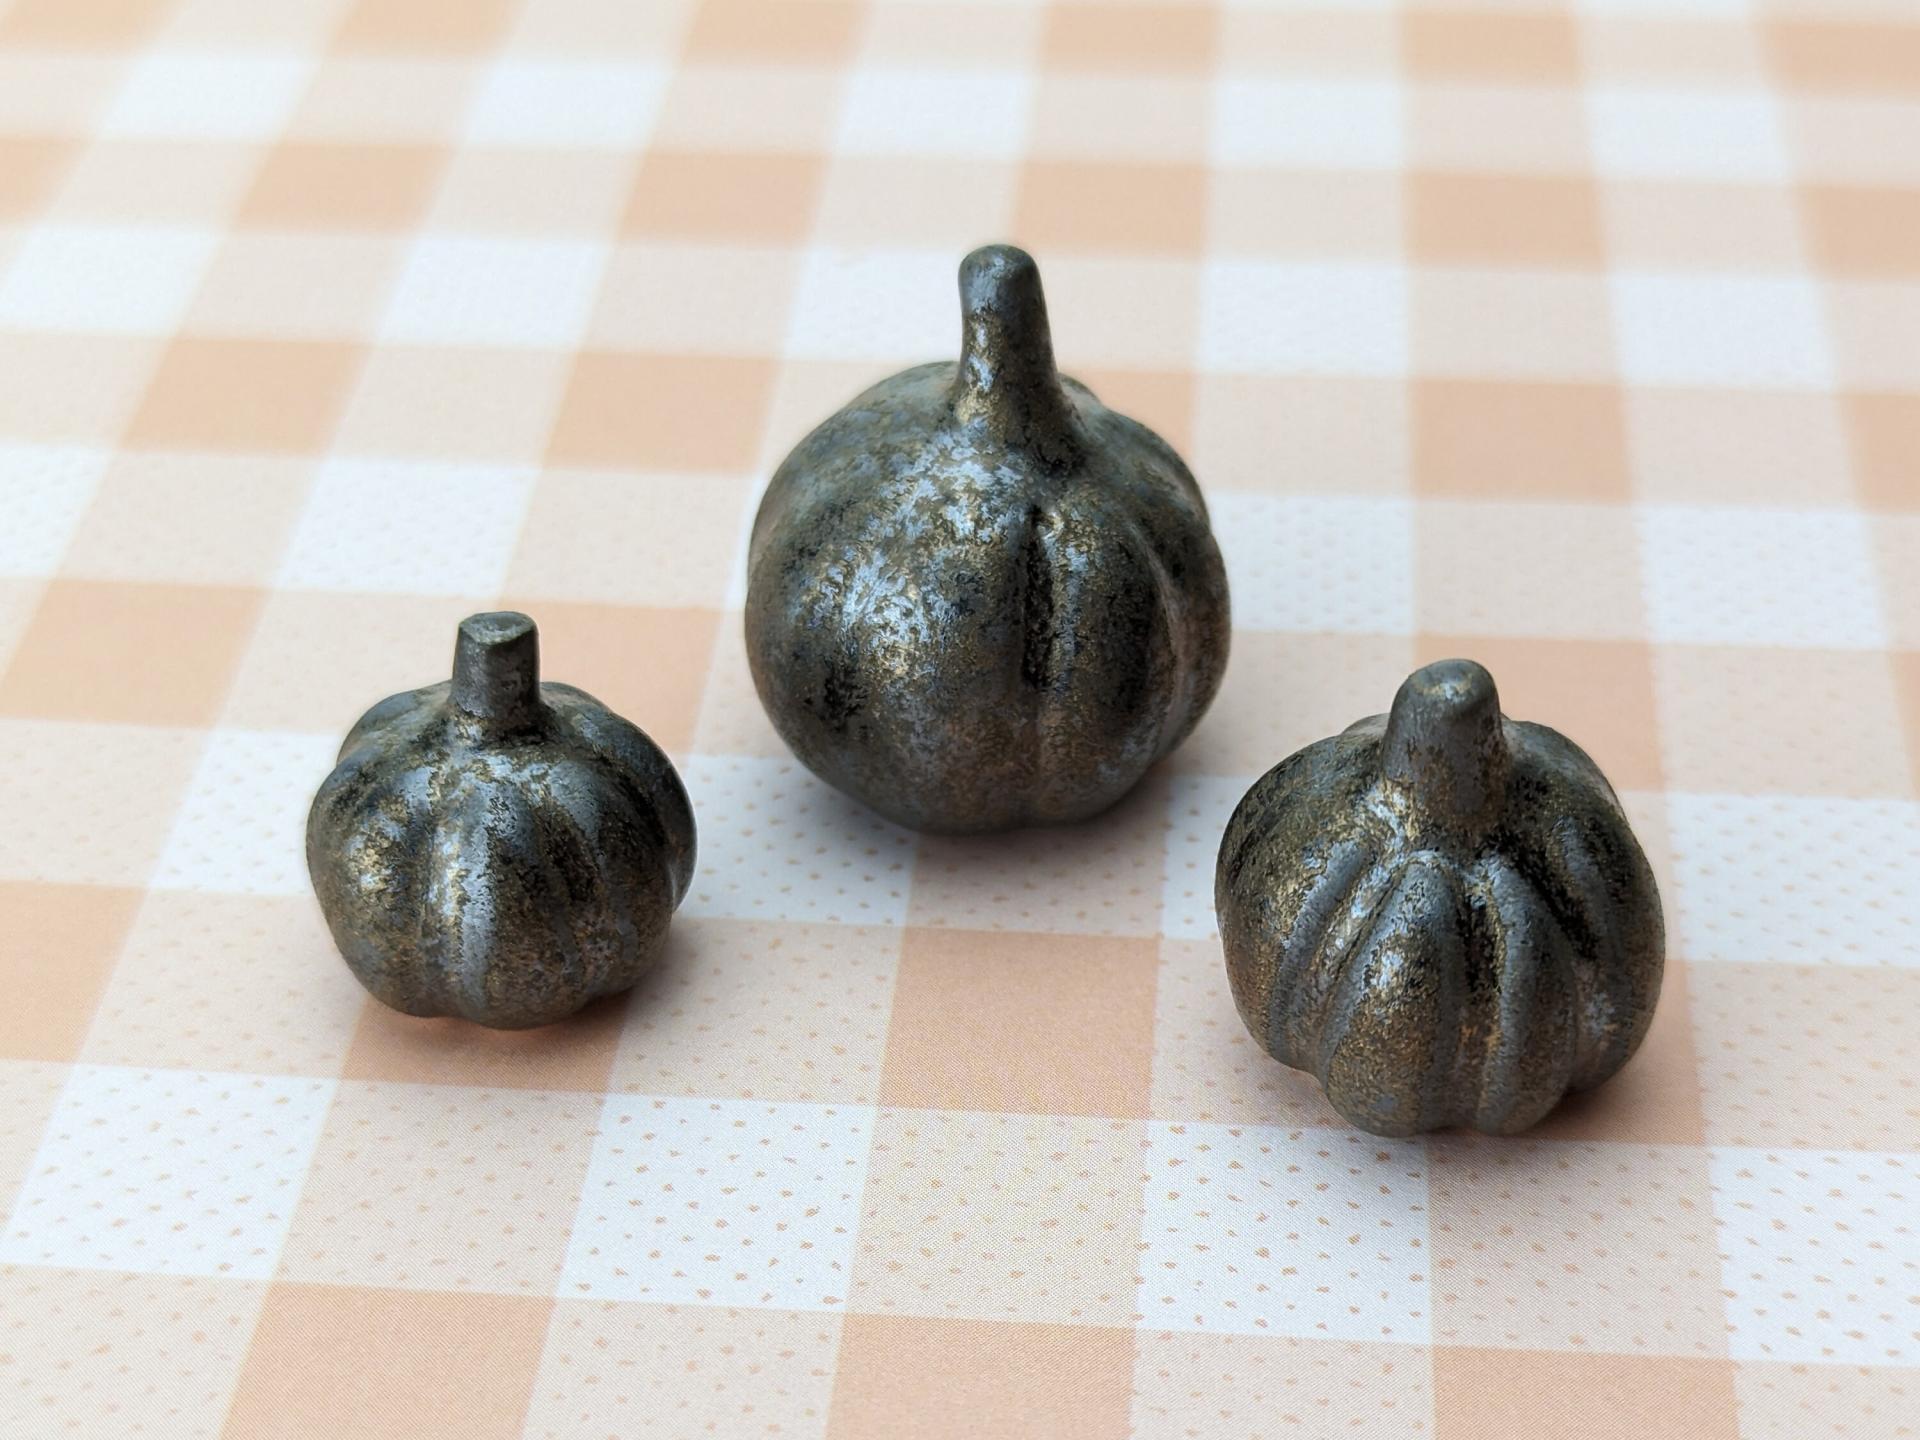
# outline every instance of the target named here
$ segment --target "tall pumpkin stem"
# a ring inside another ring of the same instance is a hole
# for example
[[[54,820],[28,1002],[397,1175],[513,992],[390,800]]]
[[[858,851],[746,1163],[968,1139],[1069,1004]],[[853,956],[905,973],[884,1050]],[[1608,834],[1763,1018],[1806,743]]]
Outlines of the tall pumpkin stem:
[[[1387,780],[1404,789],[1415,817],[1448,829],[1473,831],[1491,820],[1500,809],[1511,764],[1496,687],[1490,672],[1472,660],[1442,660],[1414,672],[1401,686],[1392,705],[1382,746],[1382,770]]]
[[[486,733],[505,733],[529,726],[541,710],[537,629],[531,617],[517,612],[485,612],[468,617],[459,624],[450,697],[455,708]]]
[[[964,423],[981,423],[1004,446],[1034,449],[1050,462],[1063,463],[1074,454],[1073,411],[1056,368],[1044,295],[1036,262],[1025,251],[1010,245],[988,245],[969,253],[959,269],[959,287],[963,318],[963,340],[954,396],[954,415]]]

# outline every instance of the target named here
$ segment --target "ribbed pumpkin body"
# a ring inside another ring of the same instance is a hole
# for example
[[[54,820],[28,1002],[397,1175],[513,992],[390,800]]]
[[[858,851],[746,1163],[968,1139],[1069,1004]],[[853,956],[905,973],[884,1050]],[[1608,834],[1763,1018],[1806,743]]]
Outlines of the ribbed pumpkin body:
[[[350,969],[379,1000],[409,1014],[459,1016],[501,1029],[558,1021],[598,996],[630,987],[657,961],[674,910],[691,882],[695,848],[693,817],[686,794],[668,759],[643,733],[574,687],[531,681],[501,715],[474,714],[458,701],[458,679],[392,697],[367,712],[345,739],[337,767],[315,797],[308,823],[308,864],[322,909]]]
[[[971,256],[961,278],[967,321],[963,360],[909,369],[864,393],[809,435],[775,473],[753,526],[745,623],[748,659],[761,700],[781,737],[813,772],[893,819],[926,830],[965,832],[1076,820],[1108,808],[1190,732],[1220,685],[1230,629],[1224,569],[1195,480],[1161,439],[1054,371],[1036,272],[1020,253],[995,249]]]
[[[1220,849],[1215,898],[1233,993],[1245,1024],[1275,1058],[1319,1077],[1331,1103],[1351,1123],[1377,1134],[1403,1135],[1452,1125],[1509,1134],[1539,1122],[1567,1092],[1601,1084],[1630,1058],[1650,1024],[1663,970],[1664,930],[1655,880],[1610,786],[1583,751],[1553,730],[1500,717],[1490,678],[1479,667],[1446,661],[1410,679],[1391,717],[1374,717],[1292,756],[1256,783],[1231,818]]]

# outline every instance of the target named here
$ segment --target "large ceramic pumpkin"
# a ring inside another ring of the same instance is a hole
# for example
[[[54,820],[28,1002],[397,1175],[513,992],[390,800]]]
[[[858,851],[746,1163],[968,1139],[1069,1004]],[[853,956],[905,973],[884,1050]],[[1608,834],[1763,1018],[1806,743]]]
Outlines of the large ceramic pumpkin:
[[[1190,732],[1218,688],[1228,651],[1227,583],[1204,503],[1188,468],[1164,441],[1056,371],[1038,271],[1023,251],[996,245],[972,253],[961,266],[962,358],[900,372],[861,395],[804,439],[774,475],[752,529],[745,623],[748,657],[757,690],[778,733],[812,771],[896,821],[925,830],[963,832],[1077,820],[1108,808]]]

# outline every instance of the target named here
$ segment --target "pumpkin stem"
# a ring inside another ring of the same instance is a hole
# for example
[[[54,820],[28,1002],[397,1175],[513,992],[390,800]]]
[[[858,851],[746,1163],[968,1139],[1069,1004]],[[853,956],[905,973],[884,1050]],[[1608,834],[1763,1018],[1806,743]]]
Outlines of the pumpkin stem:
[[[1397,692],[1384,734],[1381,765],[1385,778],[1406,790],[1416,815],[1448,828],[1474,830],[1491,819],[1501,806],[1510,759],[1496,687],[1488,670],[1471,660],[1451,659],[1428,665],[1410,675]]]
[[[538,635],[532,618],[517,612],[487,612],[470,616],[459,624],[450,697],[455,708],[488,733],[505,733],[529,726],[542,707],[539,690]]]
[[[954,394],[954,414],[963,422],[984,422],[996,439],[1006,446],[1036,448],[1048,461],[1063,462],[1072,456],[1072,408],[1056,368],[1045,301],[1037,265],[1028,253],[1012,245],[988,245],[971,252],[960,265],[959,287],[963,316],[963,341]]]

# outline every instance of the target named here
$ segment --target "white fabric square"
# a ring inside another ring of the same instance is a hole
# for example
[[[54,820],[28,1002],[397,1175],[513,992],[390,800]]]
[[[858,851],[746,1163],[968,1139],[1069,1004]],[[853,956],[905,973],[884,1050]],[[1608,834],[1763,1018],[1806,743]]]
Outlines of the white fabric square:
[[[236,53],[195,53],[160,50],[147,53],[133,65],[126,82],[101,120],[102,135],[152,140],[260,141],[278,136],[306,88],[314,63],[305,57]]]
[[[1409,634],[1413,628],[1413,513],[1409,502],[1400,499],[1266,494],[1224,490],[1209,497],[1213,528],[1233,583],[1233,617],[1236,628],[1310,633]]]
[[[1031,77],[1020,71],[994,69],[924,68],[871,65],[857,70],[848,78],[835,149],[846,154],[915,154],[959,156],[971,159],[1016,158],[1025,142],[1031,122]]]
[[[562,1294],[572,1297],[807,1311],[839,1309],[849,1293],[851,1263],[872,1136],[873,1111],[866,1107],[608,1095],[605,1103],[564,1270]]]
[[[561,349],[575,347],[584,333],[607,258],[608,247],[601,243],[457,235],[426,235],[414,244],[397,280],[382,323],[382,338],[389,342]]]
[[[1715,92],[1652,88],[1605,87],[1590,89],[1587,95],[1589,130],[1596,167],[1602,174],[1618,178],[1687,179],[1720,182],[1784,182],[1790,173],[1773,100],[1761,91]]]
[[[1917,1183],[1915,1156],[1875,1152],[1714,1148],[1709,1161],[1721,1250],[1730,1355],[1736,1360],[1869,1366],[1910,1366],[1920,1359],[1912,1311],[1920,1260],[1914,1241]]]
[[[218,730],[210,735],[150,882],[153,888],[256,895],[305,895],[310,888],[304,861],[305,820],[313,794],[335,763],[340,739],[332,735]],[[368,706],[383,697],[367,696]]]
[[[956,259],[949,253],[906,250],[849,251],[817,249],[806,254],[792,307],[785,351],[796,358],[904,363],[955,357],[959,343],[960,320],[954,280]]]
[[[169,334],[177,327],[219,242],[211,233],[171,227],[102,227],[46,225],[30,229],[0,284],[0,325],[15,329],[129,334]]]
[[[645,143],[657,119],[668,83],[668,71],[660,64],[546,60],[503,60],[490,67],[471,103],[466,120],[466,141],[477,145],[636,148]]]
[[[1282,263],[1223,260],[1204,267],[1200,345],[1202,367],[1214,373],[1363,375],[1399,377],[1407,373],[1409,362],[1409,288],[1406,270],[1396,266],[1356,263]]]
[[[1832,383],[1833,363],[1819,292],[1813,281],[1795,277],[1615,272],[1610,283],[1620,367],[1625,378],[1633,384],[1821,388]]]
[[[519,533],[534,478],[532,469],[371,459],[335,459],[322,467],[288,548],[277,583],[288,587],[410,594],[453,594],[484,598],[499,592]]]
[[[1642,506],[1636,512],[1649,638],[1666,643],[1878,649],[1887,644],[1867,521],[1858,514],[1841,511],[1754,507]]]
[[[700,831],[701,861],[683,908],[685,914],[755,920],[894,925],[905,923],[915,850],[915,837],[817,779],[793,760],[695,754],[682,770],[695,804]]]
[[[267,1280],[275,1273],[281,1246],[336,1084],[333,1080],[77,1065],[48,1123],[35,1161],[0,1243],[0,1263]]]
[[[0,443],[0,513],[7,517],[0,529],[0,574],[40,576],[56,569],[93,498],[111,456],[106,450],[75,446]]]
[[[1321,81],[1228,75],[1214,84],[1210,157],[1215,166],[1283,166],[1296,169],[1387,170],[1400,168],[1405,158],[1402,87],[1389,80],[1347,80]]]
[[[1760,796],[1669,793],[1666,803],[1675,892],[1668,900],[1671,951],[1692,963],[1892,966],[1920,970],[1920,806],[1911,801],[1787,796]]]
[[[1137,1307],[1145,1329],[1276,1335],[1313,1339],[1426,1344],[1431,1336],[1426,1162],[1420,1145],[1337,1131],[1154,1122],[1150,1123]]]
[[[1221,839],[1228,820],[1255,777],[1181,776],[1172,779],[1169,801],[1169,830],[1162,898],[1162,934],[1179,939],[1208,939],[1217,934],[1213,883]]]

